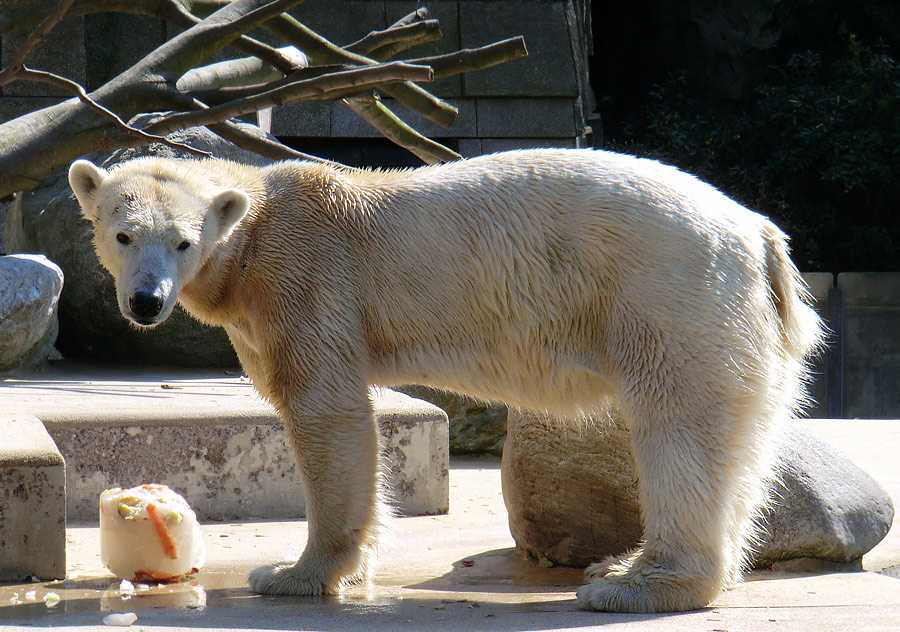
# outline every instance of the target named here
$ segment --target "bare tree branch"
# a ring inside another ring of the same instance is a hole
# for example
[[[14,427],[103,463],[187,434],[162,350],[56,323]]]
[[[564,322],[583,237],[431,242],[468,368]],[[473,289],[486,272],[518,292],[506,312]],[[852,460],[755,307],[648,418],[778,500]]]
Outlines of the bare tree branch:
[[[429,10],[425,7],[420,7],[404,16],[388,27],[389,29],[404,26],[412,23],[429,19],[430,15]]]
[[[408,65],[400,61],[328,74],[318,78],[290,83],[279,88],[198,111],[172,114],[146,128],[152,132],[165,134],[178,129],[215,123],[270,107],[305,99],[336,99],[393,81],[431,81],[432,72],[429,67]]]
[[[193,69],[184,74],[176,83],[176,87],[179,91],[192,94],[201,90],[210,93],[226,87],[244,87],[277,81],[286,75],[308,67],[308,58],[300,51],[293,46],[276,49],[278,53],[288,59],[292,66],[291,72],[285,73],[256,56],[219,62]]]
[[[26,80],[50,84],[75,94],[79,100],[94,112],[110,121],[126,135],[138,138],[145,142],[160,142],[169,146],[182,149],[200,157],[210,156],[208,152],[198,150],[183,144],[170,141],[163,137],[150,134],[129,125],[113,112],[89,97],[83,87],[76,82],[50,72],[30,69],[25,66],[25,60],[33,49],[64,17],[74,0],[61,0],[55,9],[25,40],[14,55],[7,67],[0,71],[0,86],[15,80]]]
[[[186,17],[193,14],[207,16],[228,2],[221,3],[216,0],[75,0],[64,18],[69,19],[100,12],[115,12],[136,14],[162,18],[189,28],[193,22],[186,22]],[[0,36],[6,34],[31,28],[41,23],[52,10],[59,0],[30,0],[26,2],[16,2],[4,7],[3,13],[0,17]]]
[[[265,62],[283,74],[287,74],[297,68],[291,55],[286,55],[283,50],[273,48],[246,35],[242,35],[231,45],[236,49],[249,54]],[[199,23],[201,19],[192,14],[184,5],[182,0],[167,0],[167,4],[172,6],[172,15],[175,22],[182,26],[189,27]]]
[[[298,151],[281,144],[245,131],[233,123],[226,121],[225,122],[207,125],[209,129],[222,138],[238,146],[268,158],[275,160],[299,159],[330,164],[338,164],[327,160]]]
[[[55,9],[25,40],[4,69],[0,73],[0,86],[4,85],[15,79],[24,68],[25,60],[32,50],[52,29],[58,22],[62,20],[74,0],[61,0]]]
[[[65,15],[66,19],[102,12],[128,13],[162,18],[187,29],[201,21],[191,11],[205,16],[227,4],[211,0],[70,0],[71,7]],[[0,17],[0,36],[17,31],[29,28],[39,23],[48,13],[56,0],[33,0],[8,9]],[[270,46],[247,36],[243,35],[230,44],[237,49],[260,58],[286,74],[291,71],[291,62]]]
[[[519,36],[474,49],[464,49],[453,53],[429,57],[424,57],[405,60],[409,63],[431,66],[434,70],[436,78],[443,77],[486,68],[515,59],[528,56],[523,37]]]
[[[198,157],[211,157],[208,152],[196,149],[185,144],[168,140],[163,136],[159,136],[134,127],[125,122],[116,114],[102,105],[91,99],[80,84],[55,74],[43,71],[29,69],[23,66],[21,71],[16,74],[18,78],[50,84],[74,92],[79,100],[96,113],[110,121],[126,135],[135,137],[145,142],[154,142],[161,143],[173,148],[182,150]]]
[[[521,40],[512,40],[477,49],[422,58],[422,65],[404,62],[380,63],[374,59],[439,36],[437,25],[423,8],[411,13],[384,30],[371,33],[345,51],[283,12],[301,0],[27,0],[0,14],[0,34],[27,29],[34,31],[11,59],[16,64],[0,72],[0,82],[22,79],[53,83],[79,96],[0,124],[0,197],[18,189],[33,188],[52,170],[88,152],[159,142],[187,152],[193,149],[166,139],[161,135],[201,123],[236,144],[276,159],[316,159],[270,139],[247,133],[227,119],[285,103],[311,99],[340,99],[388,138],[430,163],[458,159],[458,154],[418,133],[389,110],[372,91],[383,93],[438,124],[449,127],[455,119],[456,109],[414,83],[499,63],[526,54]],[[30,50],[59,20],[101,11],[116,11],[161,17],[186,29],[144,57],[140,61],[88,95],[79,84],[54,74],[26,68],[25,60]],[[247,37],[245,32],[258,26],[265,27],[309,56],[317,66],[302,68],[307,62],[297,50],[276,49]],[[210,54],[225,46],[249,51],[252,57],[198,67]],[[143,112],[173,112],[140,130],[123,122]],[[368,51],[368,57],[353,51]]]
[[[392,112],[376,97],[359,97],[344,100],[348,107],[390,140],[408,150],[428,164],[458,160],[461,156],[442,145],[423,136],[400,119]]]
[[[376,59],[387,59],[389,55],[381,56],[381,50],[390,46],[395,53],[419,44],[437,40],[443,37],[438,20],[425,20],[369,33],[358,41],[344,47],[347,52],[362,55],[370,55]],[[391,46],[402,43],[402,47]]]
[[[148,70],[164,75],[170,75],[176,80],[192,68],[203,62],[210,54],[236,40],[247,31],[281,14],[289,8],[302,2],[304,0],[236,0],[229,3],[196,25],[172,39],[146,58]]]
[[[302,50],[316,63],[338,64],[371,65],[378,62],[366,57],[347,52],[309,29],[304,25],[288,15],[281,15],[263,25],[268,29]],[[382,87],[382,91],[441,126],[449,128],[455,120],[458,113],[457,109],[411,82]]]
[[[219,47],[228,45],[242,33],[302,0],[234,0],[199,24],[180,34],[88,96],[90,100],[119,115],[120,119],[128,119],[141,112],[194,108],[193,101],[175,89],[174,80]],[[112,149],[143,144],[147,142],[80,99],[66,101],[24,115],[0,125],[0,198],[17,190],[33,188],[56,168],[88,152],[103,148]]]
[[[188,96],[211,106],[218,105],[234,100],[252,97],[296,82],[315,78],[335,72],[350,70],[358,67],[346,65],[327,65],[300,69],[283,78],[268,82],[242,86],[214,88],[208,89],[204,88],[183,91]],[[236,73],[241,71],[235,69]]]

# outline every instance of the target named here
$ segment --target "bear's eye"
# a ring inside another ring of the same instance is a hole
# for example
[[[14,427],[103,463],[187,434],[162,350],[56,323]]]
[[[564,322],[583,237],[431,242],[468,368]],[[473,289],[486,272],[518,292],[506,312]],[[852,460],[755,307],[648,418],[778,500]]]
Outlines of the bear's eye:
[[[116,239],[120,244],[127,245],[131,243],[131,238],[127,234],[123,233],[119,233],[116,235]]]
[[[186,241],[182,241],[177,247],[178,252],[179,251],[183,251],[187,250],[190,246],[190,242]]]

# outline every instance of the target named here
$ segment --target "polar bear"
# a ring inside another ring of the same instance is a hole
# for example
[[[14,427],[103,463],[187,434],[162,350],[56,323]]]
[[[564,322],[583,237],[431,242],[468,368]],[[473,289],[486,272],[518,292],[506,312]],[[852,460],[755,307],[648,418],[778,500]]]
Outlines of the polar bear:
[[[681,611],[703,607],[740,576],[770,467],[768,440],[774,420],[792,415],[802,398],[805,359],[820,340],[820,326],[797,270],[789,260],[786,236],[773,224],[691,176],[653,161],[603,151],[546,149],[503,153],[410,170],[360,170],[293,160],[259,168],[218,160],[135,159],[108,171],[82,160],[71,165],[69,181],[93,229],[97,256],[115,279],[121,312],[139,328],[164,322],[178,300],[198,320],[225,328],[249,377],[281,414],[306,488],[310,538],[297,564],[259,568],[250,575],[251,589],[263,593],[301,595],[332,593],[369,578],[379,525],[378,444],[367,385],[420,383],[559,415],[576,415],[617,400],[632,431],[644,528],[643,545],[619,559],[591,567],[576,600],[583,608],[627,612]]]

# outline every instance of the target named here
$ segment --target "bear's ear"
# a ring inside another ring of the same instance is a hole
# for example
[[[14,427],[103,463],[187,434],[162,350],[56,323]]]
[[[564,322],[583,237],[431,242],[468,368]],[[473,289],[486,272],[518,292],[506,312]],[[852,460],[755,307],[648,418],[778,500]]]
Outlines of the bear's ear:
[[[251,202],[247,193],[238,189],[227,189],[217,194],[212,201],[211,210],[218,220],[218,240],[225,238],[236,224],[242,219],[249,209]]]
[[[68,177],[70,185],[81,207],[83,216],[93,222],[98,219],[97,210],[95,203],[96,193],[100,185],[110,175],[107,171],[86,160],[77,160],[70,166]]]

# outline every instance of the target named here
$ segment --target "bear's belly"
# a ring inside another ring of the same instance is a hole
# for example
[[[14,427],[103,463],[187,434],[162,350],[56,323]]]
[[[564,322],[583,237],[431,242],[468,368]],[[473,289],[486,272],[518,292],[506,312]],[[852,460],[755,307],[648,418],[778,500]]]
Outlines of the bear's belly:
[[[381,357],[373,364],[369,382],[385,386],[411,384],[418,384],[451,391],[488,401],[497,401],[525,409],[551,412],[558,415],[572,415],[601,408],[615,392],[612,380],[597,362],[571,354],[539,353],[473,353],[455,348],[442,348],[439,352],[424,349],[394,353]]]

